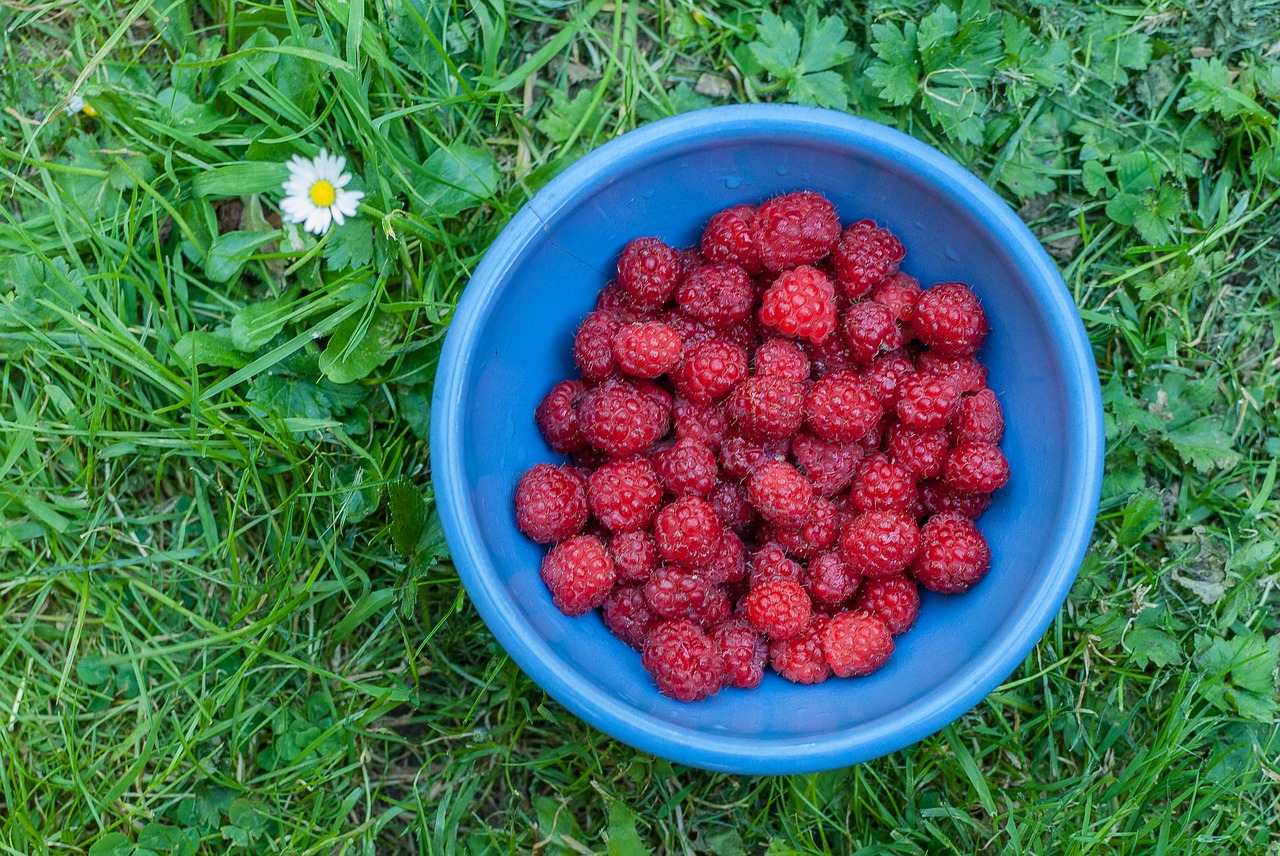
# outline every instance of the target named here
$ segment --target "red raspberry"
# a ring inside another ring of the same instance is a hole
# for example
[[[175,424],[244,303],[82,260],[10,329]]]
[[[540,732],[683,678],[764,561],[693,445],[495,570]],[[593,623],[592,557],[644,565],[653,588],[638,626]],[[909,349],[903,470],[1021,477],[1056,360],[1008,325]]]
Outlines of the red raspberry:
[[[877,453],[866,458],[860,466],[851,486],[849,496],[850,504],[859,512],[882,511],[905,511],[911,507],[918,497],[915,479],[907,469],[890,461],[886,456]]]
[[[804,525],[808,520],[813,507],[814,495],[811,484],[795,467],[785,461],[775,461],[763,465],[754,472],[748,482],[748,498],[764,519],[778,526],[795,527]]]
[[[697,440],[686,439],[678,441],[670,447],[657,452],[653,456],[654,465],[669,493],[674,496],[696,496],[707,498],[715,486],[718,469],[715,455],[711,448]]]
[[[608,552],[613,560],[619,581],[626,583],[642,583],[648,580],[659,565],[659,559],[656,544],[648,532],[639,531],[616,535],[611,538],[608,545]]]
[[[916,556],[920,545],[920,533],[914,519],[902,511],[871,511],[858,516],[845,525],[840,534],[840,550],[842,558],[858,575],[871,579],[882,578],[902,573]]]
[[[803,430],[792,440],[791,451],[797,465],[808,477],[817,495],[831,498],[848,487],[863,456],[863,449],[855,444],[842,444],[830,442]]]
[[[636,306],[627,292],[615,280],[611,280],[598,295],[596,303],[596,309],[610,313],[622,324],[643,323],[656,320],[656,314],[654,310],[642,309]]]
[[[717,554],[700,573],[709,581],[717,584],[734,583],[742,579],[745,574],[745,547],[737,534],[730,529],[726,529],[722,534]]]
[[[591,445],[588,445],[584,448],[571,453],[571,458],[577,469],[592,471],[612,459],[609,454]]]
[[[734,389],[729,398],[729,415],[732,423],[743,436],[763,441],[789,438],[798,431],[804,419],[805,383],[774,376],[758,375],[745,379]]]
[[[768,643],[743,619],[730,619],[711,629],[709,636],[716,645],[724,661],[725,669],[725,686],[752,688],[757,687],[762,678],[768,651]]]
[[[516,519],[519,529],[534,542],[543,543],[563,540],[582,531],[589,517],[585,492],[581,480],[567,468],[544,463],[530,468],[519,480],[515,494]]]
[[[677,397],[672,405],[676,436],[680,440],[693,440],[709,447],[717,451],[728,434],[728,420],[723,403],[699,404]]]
[[[617,282],[628,294],[635,305],[642,309],[658,309],[670,299],[682,272],[682,262],[676,250],[656,238],[640,238],[632,241],[624,248],[617,266]]]
[[[886,229],[878,227],[870,220],[863,220],[851,225],[840,238],[831,256],[832,263],[837,273],[839,283],[850,298],[858,298],[865,294],[876,284],[888,276],[896,272],[905,255],[905,249],[899,239]]]
[[[718,339],[728,339],[723,333],[677,309],[663,313],[661,320],[678,333],[682,340],[686,351],[694,345]]]
[[[715,644],[700,627],[687,620],[678,619],[659,623],[651,630],[645,642],[641,660],[643,666],[654,678],[660,692],[664,695],[682,702],[698,701],[718,692],[724,681],[724,662]]]
[[[974,357],[943,357],[932,351],[927,351],[919,355],[916,368],[921,371],[930,371],[951,377],[962,393],[973,393],[985,388],[987,384],[987,369]]]
[[[900,385],[900,396],[895,409],[904,423],[926,429],[940,429],[945,427],[958,406],[960,398],[960,389],[951,377],[930,372],[917,372],[903,379]]]
[[[638,379],[630,379],[631,385],[644,396],[659,406],[669,420],[675,397],[657,381],[650,379]]]
[[[820,639],[825,657],[833,672],[840,677],[863,676],[871,674],[883,666],[895,648],[890,630],[882,620],[864,612],[846,611],[831,617]]]
[[[695,319],[715,329],[725,329],[744,319],[751,313],[754,296],[754,288],[748,273],[736,264],[708,264],[695,269],[681,282],[676,291],[676,300],[683,312]]]
[[[659,567],[644,585],[645,598],[650,608],[655,614],[668,619],[685,618],[703,627],[709,627],[726,619],[730,614],[730,605],[724,590],[701,575],[672,567]]]
[[[566,615],[575,616],[585,614],[603,603],[615,583],[616,571],[603,543],[598,537],[586,535],[572,537],[555,545],[542,561],[540,575],[552,595],[554,604]]]
[[[991,504],[991,495],[984,493],[974,494],[955,491],[942,480],[929,480],[919,483],[920,500],[926,513],[932,515],[953,512],[976,520]]]
[[[748,500],[745,488],[737,483],[720,481],[709,498],[724,525],[739,535],[749,532],[758,520],[758,516]]]
[[[837,551],[827,551],[819,554],[808,562],[805,575],[805,587],[815,603],[830,606],[837,606],[852,596],[859,586],[861,578],[841,557]]]
[[[696,269],[704,265],[706,261],[698,247],[688,247],[676,251],[681,263],[681,271],[680,278],[682,279],[688,276]]]
[[[809,428],[820,437],[833,442],[852,443],[864,437],[877,423],[883,414],[883,409],[865,384],[853,372],[838,372],[825,376],[816,381],[806,397],[805,408]]]
[[[781,545],[772,541],[764,541],[752,554],[749,565],[750,571],[748,580],[750,588],[754,589],[765,582],[784,580],[801,582],[803,578],[803,569],[800,564],[789,557]]]
[[[565,380],[555,385],[539,404],[535,412],[535,422],[550,447],[559,454],[566,454],[583,449],[587,444],[580,431],[578,407],[586,387],[580,380]]]
[[[948,452],[949,438],[945,429],[923,429],[897,422],[889,429],[886,450],[890,459],[906,468],[918,478],[932,478],[940,475]]]
[[[701,252],[709,262],[731,263],[741,267],[753,277],[764,271],[759,250],[750,225],[757,211],[753,206],[739,205],[712,215],[701,240]]]
[[[672,379],[679,394],[686,399],[698,404],[708,404],[735,387],[747,376],[748,368],[747,351],[735,344],[722,340],[713,340],[690,347],[672,374]]]
[[[662,484],[653,466],[644,456],[637,456],[615,460],[603,465],[589,477],[588,498],[593,515],[611,532],[618,533],[634,532],[648,527],[663,498]]]
[[[935,285],[923,292],[917,302],[911,324],[917,338],[941,356],[948,357],[969,356],[975,354],[988,332],[988,323],[980,301],[968,286],[959,282],[949,282]]]
[[[766,580],[754,586],[744,599],[746,617],[755,628],[772,640],[792,639],[802,633],[808,625],[812,614],[812,606],[809,596],[798,581],[786,579]]]
[[[738,436],[731,436],[725,440],[720,451],[720,464],[723,474],[732,478],[745,481],[761,466],[768,462],[785,460],[788,452],[788,445],[786,440],[758,444]]]
[[[659,619],[649,608],[641,586],[629,585],[619,585],[613,589],[602,605],[603,621],[613,634],[635,650],[641,650],[650,631]]]
[[[944,482],[953,490],[965,493],[991,493],[1006,485],[1010,474],[1007,460],[998,447],[990,444],[973,443],[955,447],[948,453],[945,464]]]
[[[820,343],[806,343],[806,348],[809,354],[814,376],[820,378],[827,375],[843,371],[858,370],[860,366],[849,351],[847,345],[841,336],[832,336]]]
[[[863,365],[869,365],[880,353],[893,351],[903,346],[903,336],[890,310],[886,307],[871,301],[861,301],[851,305],[841,319],[840,330],[854,360]]]
[[[990,549],[985,539],[968,517],[955,513],[933,515],[922,528],[920,550],[910,569],[913,576],[929,590],[941,593],[957,593],[965,591],[982,578],[990,567]]]
[[[916,372],[916,365],[901,350],[880,355],[860,376],[884,409],[893,410],[901,397],[901,384],[908,377]]]
[[[887,307],[897,321],[906,323],[912,319],[916,303],[921,292],[919,281],[905,273],[898,272],[881,281],[872,288],[870,295],[871,300]]]
[[[994,392],[989,389],[983,389],[974,394],[962,398],[951,423],[951,442],[957,446],[972,443],[998,444],[1003,435],[1004,425],[1002,410]]]
[[[825,681],[832,673],[825,657],[823,639],[829,620],[821,614],[814,614],[803,631],[796,636],[785,640],[774,640],[769,644],[770,663],[780,676],[796,683],[815,684]]]
[[[805,191],[791,193],[770,199],[760,206],[750,224],[764,267],[771,271],[779,271],[803,265],[812,265],[830,253],[836,246],[840,238],[840,222],[834,207],[827,199],[816,193]]]
[[[754,353],[754,373],[758,375],[772,375],[796,381],[807,381],[810,377],[810,365],[808,357],[800,345],[788,339],[772,338],[761,343]]]
[[[786,528],[774,526],[772,538],[790,554],[801,559],[808,560],[832,546],[835,542],[839,532],[841,520],[841,514],[830,501],[821,497],[814,497],[810,513],[804,524],[798,527]]]
[[[914,624],[919,612],[920,600],[916,584],[904,575],[896,575],[887,578],[868,580],[859,589],[853,603],[853,608],[875,616],[885,623],[892,635],[899,635],[907,630]]]
[[[592,445],[614,456],[630,455],[646,449],[666,434],[669,426],[669,412],[635,386],[624,381],[599,386],[584,395],[579,411],[582,436]]]
[[[621,322],[611,313],[599,310],[588,314],[580,326],[575,336],[573,357],[576,365],[584,378],[595,381],[602,380],[616,371],[617,367],[612,345],[613,339],[621,327]]]
[[[662,560],[693,568],[702,567],[714,559],[718,552],[723,528],[715,509],[707,501],[697,497],[682,497],[662,508],[656,515],[653,533]]]
[[[825,275],[815,268],[803,266],[782,273],[764,294],[758,316],[762,324],[784,335],[820,342],[826,339],[835,331],[838,319],[834,299],[834,288]]]
[[[656,378],[670,371],[680,359],[682,343],[681,337],[670,327],[660,322],[650,322],[641,324],[632,324],[621,328],[612,340],[614,357],[621,370],[635,378]]]

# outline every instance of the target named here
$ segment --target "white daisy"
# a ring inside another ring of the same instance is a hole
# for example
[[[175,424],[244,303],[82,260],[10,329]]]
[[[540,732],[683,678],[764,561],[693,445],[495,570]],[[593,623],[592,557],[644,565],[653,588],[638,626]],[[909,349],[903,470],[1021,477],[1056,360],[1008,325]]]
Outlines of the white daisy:
[[[86,116],[92,117],[97,115],[97,110],[90,104],[79,94],[74,94],[69,97],[67,108],[71,113],[79,113],[83,112]]]
[[[303,223],[304,230],[322,236],[335,220],[341,226],[345,217],[355,216],[359,201],[365,196],[362,191],[344,189],[353,177],[345,171],[346,157],[330,155],[323,148],[314,160],[308,160],[296,155],[287,162],[290,177],[282,184],[285,195],[280,207],[290,223]]]

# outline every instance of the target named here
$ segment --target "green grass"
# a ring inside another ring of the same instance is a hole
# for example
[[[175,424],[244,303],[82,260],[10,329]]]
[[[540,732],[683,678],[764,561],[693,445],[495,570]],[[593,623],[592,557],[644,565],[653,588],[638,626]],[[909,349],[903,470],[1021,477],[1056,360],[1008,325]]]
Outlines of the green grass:
[[[957,8],[955,36],[934,0],[825,6],[848,32],[794,18],[794,31],[825,63],[787,57],[787,27],[750,2],[633,2],[134,2],[0,4],[0,403],[0,853],[457,853],[1280,854],[1280,731],[1275,724],[1280,595],[1277,548],[1280,367],[1280,5],[1273,2],[1167,0],[1102,9],[1074,0]],[[547,697],[502,654],[465,597],[433,526],[426,434],[432,374],[449,311],[487,245],[525,197],[582,153],[639,123],[709,103],[786,98],[817,100],[896,126],[947,151],[1002,191],[1053,252],[1078,303],[1097,355],[1108,416],[1108,474],[1093,546],[1065,608],[1021,669],[945,731],[872,763],[809,777],[729,777],[672,765],[605,738]],[[282,160],[326,146],[349,156],[367,193],[364,216],[317,244],[273,222]],[[79,78],[96,118],[57,112]],[[915,52],[890,49],[917,27]]]

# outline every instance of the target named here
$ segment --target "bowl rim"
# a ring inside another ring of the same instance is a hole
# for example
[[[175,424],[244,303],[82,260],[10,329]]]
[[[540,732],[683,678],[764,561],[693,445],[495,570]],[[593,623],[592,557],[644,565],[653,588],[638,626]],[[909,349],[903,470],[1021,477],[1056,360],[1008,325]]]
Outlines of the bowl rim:
[[[433,392],[430,432],[431,470],[442,527],[460,578],[486,624],[505,650],[536,683],[576,715],[615,738],[651,754],[704,769],[751,774],[807,773],[861,762],[904,748],[949,724],[988,695],[1023,661],[1053,621],[1073,584],[1090,541],[1101,491],[1104,451],[1101,391],[1090,343],[1071,294],[1043,247],[1014,211],[993,190],[952,158],[896,129],[833,110],[792,105],[750,104],[712,107],[653,122],[615,138],[576,161],[548,183],[520,209],[488,249],[458,301],[442,349]],[[466,355],[472,353],[494,307],[497,289],[522,252],[552,218],[582,191],[606,184],[620,164],[663,148],[762,135],[802,135],[898,158],[974,216],[1027,274],[1048,322],[1062,339],[1062,376],[1067,399],[1078,405],[1079,442],[1074,448],[1079,465],[1067,472],[1069,495],[1060,515],[1068,524],[1050,546],[1055,548],[1048,575],[998,642],[987,646],[951,680],[906,708],[903,713],[823,736],[767,739],[708,733],[675,725],[633,707],[600,690],[530,628],[504,594],[501,576],[481,540],[463,466],[461,413],[467,395]]]

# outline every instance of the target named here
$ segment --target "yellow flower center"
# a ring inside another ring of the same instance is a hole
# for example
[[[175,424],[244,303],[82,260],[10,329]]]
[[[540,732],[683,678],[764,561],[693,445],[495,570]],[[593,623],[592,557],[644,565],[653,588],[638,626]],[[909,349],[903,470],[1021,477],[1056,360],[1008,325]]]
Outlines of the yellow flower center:
[[[96,116],[99,112],[90,104],[86,103],[82,109],[83,114],[87,116],[92,117]]]
[[[332,184],[325,180],[320,180],[311,186],[309,196],[312,202],[319,207],[328,207],[333,205],[336,199],[336,191]]]

